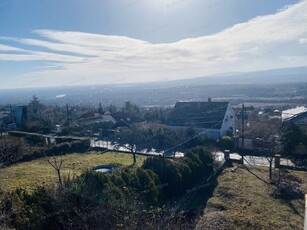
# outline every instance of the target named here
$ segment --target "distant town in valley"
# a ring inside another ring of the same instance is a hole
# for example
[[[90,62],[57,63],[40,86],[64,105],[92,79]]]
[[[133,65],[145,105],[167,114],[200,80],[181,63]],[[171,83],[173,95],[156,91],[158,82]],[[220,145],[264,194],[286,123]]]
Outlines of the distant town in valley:
[[[10,89],[0,89],[0,105],[26,105],[30,99],[34,94],[38,96],[43,104],[50,105],[64,106],[67,104],[74,106],[80,105],[95,108],[100,102],[105,106],[111,105],[121,106],[128,100],[140,106],[174,106],[177,101],[200,101],[207,100],[208,97],[212,97],[216,101],[229,101],[235,106],[243,103],[257,107],[273,105],[280,107],[293,107],[306,103],[307,87],[307,81],[306,77],[307,71],[306,67],[295,68],[274,70],[241,74],[228,74],[225,76],[212,76],[183,80],[159,82],[126,84],[74,86]],[[288,74],[285,75],[283,71]]]

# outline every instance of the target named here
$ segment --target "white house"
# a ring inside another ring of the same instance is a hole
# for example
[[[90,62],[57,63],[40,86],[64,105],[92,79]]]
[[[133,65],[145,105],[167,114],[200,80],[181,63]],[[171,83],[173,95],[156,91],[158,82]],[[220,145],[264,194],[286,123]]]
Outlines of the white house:
[[[283,122],[288,121],[306,112],[307,112],[307,108],[303,106],[296,106],[298,107],[282,111],[282,120]]]
[[[227,135],[235,136],[236,126],[236,122],[235,113],[230,103],[228,102],[212,102],[210,98],[207,102],[177,102],[168,120],[167,125],[174,128],[191,128],[195,129],[204,134],[207,138],[212,139],[216,139],[221,137]]]

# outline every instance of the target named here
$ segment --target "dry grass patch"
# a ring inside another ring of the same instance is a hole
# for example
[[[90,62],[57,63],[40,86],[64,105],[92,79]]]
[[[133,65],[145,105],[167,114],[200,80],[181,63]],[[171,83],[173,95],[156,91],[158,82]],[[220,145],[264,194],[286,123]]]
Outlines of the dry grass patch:
[[[205,212],[204,218],[211,213],[220,212],[220,215],[222,215],[239,229],[303,229],[304,215],[304,199],[291,200],[287,201],[273,198],[269,193],[270,187],[271,186],[258,179],[243,167],[239,166],[237,170],[232,173],[230,169],[226,169],[222,175],[218,179],[218,185],[215,190],[212,198],[209,198]],[[304,192],[307,193],[307,172],[288,171],[288,174],[297,178],[301,181],[300,185]],[[267,180],[268,174],[267,168],[262,168],[259,170],[254,168],[250,170],[262,178]]]
[[[3,190],[7,191],[11,191],[17,188],[24,188],[30,191],[39,186],[55,186],[57,183],[57,178],[56,171],[48,164],[46,157],[34,160],[15,164],[0,170],[0,185]],[[64,160],[61,172],[64,177],[68,175],[75,176],[79,175],[83,172],[99,165],[105,165],[112,164],[120,166],[118,167],[130,166],[133,162],[131,154],[115,153],[111,152],[102,154],[97,152],[89,152],[91,153],[79,154],[69,154],[57,157]],[[146,158],[145,156],[137,156],[137,165],[140,166]]]

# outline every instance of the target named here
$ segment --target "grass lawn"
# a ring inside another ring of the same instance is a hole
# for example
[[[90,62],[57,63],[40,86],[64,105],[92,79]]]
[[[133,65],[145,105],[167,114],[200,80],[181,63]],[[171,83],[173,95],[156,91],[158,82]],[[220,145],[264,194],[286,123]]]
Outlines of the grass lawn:
[[[34,160],[15,164],[0,170],[0,187],[6,191],[10,191],[19,187],[24,188],[30,191],[37,186],[54,186],[57,182],[57,173],[47,161],[46,158],[41,158]],[[65,160],[64,161],[61,172],[62,172],[63,177],[69,175],[79,175],[83,172],[96,166],[101,165],[116,164],[120,167],[129,166],[133,163],[132,155],[128,154],[108,152],[103,154],[96,152],[89,152],[91,153],[79,154],[69,154],[56,158]],[[144,156],[137,156],[137,165],[140,166],[146,157]]]
[[[239,166],[237,170],[233,172],[228,167],[218,178],[218,184],[213,193],[213,197],[208,200],[207,205],[204,211],[204,216],[200,219],[198,229],[202,229],[203,224],[210,219],[214,221],[220,221],[218,229],[227,229],[230,227],[224,227],[220,224],[222,219],[227,220],[224,222],[231,222],[231,226],[235,226],[235,229],[303,229],[304,217],[304,199],[291,200],[287,201],[275,198],[269,195],[269,186],[247,171],[243,166]],[[307,194],[307,172],[289,171],[285,175],[293,180],[298,181],[302,190]],[[251,169],[255,174],[264,179],[268,178],[267,168],[261,168],[260,171],[256,169]]]

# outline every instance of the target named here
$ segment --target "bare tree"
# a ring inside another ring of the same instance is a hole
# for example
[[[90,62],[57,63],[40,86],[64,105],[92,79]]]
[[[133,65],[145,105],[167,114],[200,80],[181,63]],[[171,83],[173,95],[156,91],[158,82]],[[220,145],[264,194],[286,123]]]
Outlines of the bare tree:
[[[54,155],[51,159],[47,159],[47,161],[56,171],[58,176],[58,180],[60,188],[61,190],[63,187],[61,176],[61,170],[64,160],[62,159],[61,158],[59,162],[55,156]]]
[[[270,154],[270,156],[267,156],[266,159],[268,160],[269,164],[269,179],[272,180],[272,176],[273,172],[272,173],[273,169],[272,171],[273,166],[274,154]]]
[[[119,132],[116,133],[114,138],[113,143],[118,149],[121,147],[127,149],[133,156],[133,165],[136,164],[136,156],[137,152],[146,151],[147,151],[151,148],[149,148],[150,144],[150,140],[149,136],[145,134],[145,130],[143,126],[132,125],[128,127],[121,128]]]

